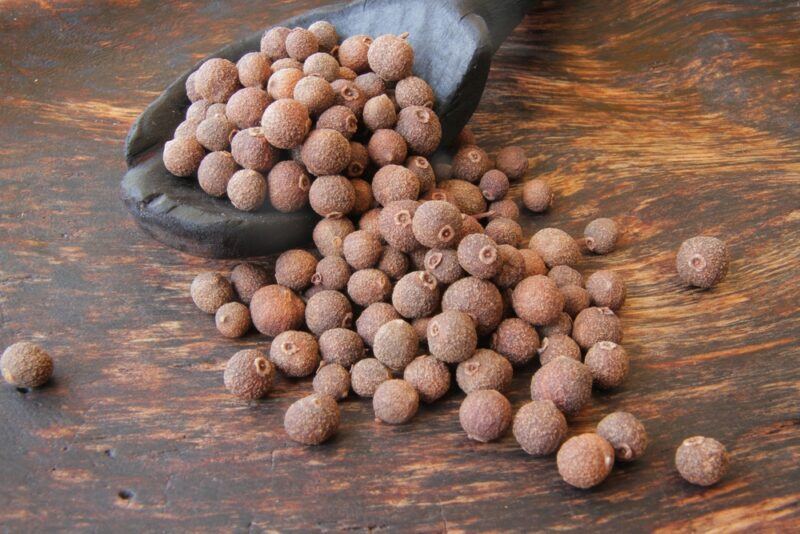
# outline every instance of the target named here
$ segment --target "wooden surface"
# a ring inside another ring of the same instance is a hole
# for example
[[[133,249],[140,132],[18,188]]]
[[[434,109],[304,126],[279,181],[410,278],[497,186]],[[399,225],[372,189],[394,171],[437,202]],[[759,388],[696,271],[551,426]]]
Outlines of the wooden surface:
[[[547,3],[530,15],[498,53],[483,102],[472,123],[481,143],[491,151],[511,141],[524,144],[531,155],[532,175],[548,179],[558,194],[554,209],[546,216],[524,218],[527,234],[544,225],[557,225],[576,235],[594,216],[616,217],[627,231],[619,252],[583,261],[584,273],[606,266],[624,272],[630,293],[622,318],[633,370],[622,391],[596,396],[571,426],[571,432],[589,431],[605,413],[621,408],[642,417],[653,441],[644,459],[615,470],[603,486],[584,493],[560,482],[553,460],[528,458],[509,436],[490,446],[467,441],[457,422],[458,392],[420,413],[410,425],[394,428],[373,423],[370,403],[352,399],[342,403],[343,425],[337,438],[324,447],[306,448],[287,440],[280,423],[287,405],[310,390],[309,381],[281,381],[270,400],[249,406],[233,399],[222,388],[222,365],[235,350],[264,344],[257,336],[233,343],[216,336],[211,319],[195,310],[186,292],[197,271],[230,265],[184,256],[143,237],[118,201],[123,139],[132,120],[178,73],[211,50],[318,2],[272,2],[40,1],[3,1],[0,18],[0,346],[24,339],[38,341],[56,357],[56,378],[48,388],[26,394],[0,387],[0,531],[61,529],[80,530],[396,531],[593,529],[599,531],[684,530],[797,530],[800,519],[800,384],[798,305],[800,250],[800,5],[796,2],[575,1]],[[686,290],[676,280],[673,257],[681,240],[702,232],[726,239],[733,256],[729,277],[713,291]],[[730,448],[734,462],[724,482],[710,489],[690,487],[673,472],[672,457],[682,438],[697,434],[715,436]],[[511,401],[518,407],[528,396],[529,369],[516,376]]]

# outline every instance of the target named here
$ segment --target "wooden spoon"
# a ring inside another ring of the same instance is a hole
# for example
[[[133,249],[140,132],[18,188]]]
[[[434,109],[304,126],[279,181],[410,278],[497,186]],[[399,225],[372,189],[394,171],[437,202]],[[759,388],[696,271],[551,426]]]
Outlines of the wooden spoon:
[[[175,177],[165,169],[162,159],[163,146],[172,136],[190,103],[185,92],[185,80],[198,67],[199,63],[172,83],[137,119],[129,131],[125,147],[128,170],[122,181],[122,199],[145,232],[169,246],[199,256],[229,258],[260,256],[308,244],[319,217],[309,209],[288,214],[275,211],[267,204],[257,212],[243,212],[234,208],[228,200],[211,197],[199,188],[196,179]],[[378,35],[409,33],[409,40],[415,51],[414,73],[427,81],[436,93],[437,104],[435,108],[443,127],[443,146],[448,146],[468,121],[478,104],[489,72],[491,57],[533,4],[532,0],[360,0],[346,5],[337,5],[315,10],[277,24],[288,27],[306,27],[318,20],[328,20],[336,27],[341,39],[357,34]],[[209,56],[226,58],[236,62],[243,54],[260,49],[261,32],[232,44]]]

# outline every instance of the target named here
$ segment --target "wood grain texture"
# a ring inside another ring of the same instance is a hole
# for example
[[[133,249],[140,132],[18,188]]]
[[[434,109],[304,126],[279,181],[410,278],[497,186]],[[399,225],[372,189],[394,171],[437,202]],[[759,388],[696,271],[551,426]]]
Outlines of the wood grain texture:
[[[287,439],[280,424],[286,407],[310,389],[310,382],[281,380],[269,401],[248,405],[233,400],[222,388],[222,364],[239,348],[265,345],[256,335],[234,343],[216,336],[211,319],[194,309],[187,295],[190,281],[199,270],[230,265],[180,255],[141,235],[118,201],[118,178],[124,170],[123,139],[132,120],[179,72],[213,49],[318,3],[83,1],[3,2],[0,26],[0,346],[25,338],[42,343],[56,358],[56,378],[49,387],[26,394],[0,387],[0,532],[60,528],[72,530],[439,531],[590,529],[601,531],[792,531],[800,525],[800,390],[798,292],[800,277],[800,7],[796,2],[678,1],[549,2],[536,9],[498,52],[482,104],[472,123],[481,143],[492,152],[510,141],[524,144],[531,156],[531,175],[549,179],[558,196],[548,215],[524,218],[526,233],[554,224],[578,236],[587,221],[598,215],[619,218],[627,232],[619,250],[606,257],[586,257],[580,268],[587,273],[603,266],[621,270],[628,282],[629,298],[621,315],[632,373],[622,391],[599,395],[571,424],[572,433],[590,430],[604,414],[619,408],[633,411],[644,420],[653,442],[642,461],[617,468],[603,485],[585,493],[560,482],[552,459],[529,459],[509,436],[490,446],[467,441],[457,422],[458,392],[421,412],[410,425],[394,428],[373,423],[370,404],[353,399],[342,403],[343,426],[337,438],[324,447],[304,448]],[[702,231],[726,239],[733,255],[729,278],[710,292],[683,289],[674,272],[674,255],[681,241]],[[696,434],[712,435],[728,445],[734,458],[730,473],[718,486],[704,490],[681,482],[671,460],[682,438]],[[530,370],[518,373],[510,399],[518,407],[527,397]]]

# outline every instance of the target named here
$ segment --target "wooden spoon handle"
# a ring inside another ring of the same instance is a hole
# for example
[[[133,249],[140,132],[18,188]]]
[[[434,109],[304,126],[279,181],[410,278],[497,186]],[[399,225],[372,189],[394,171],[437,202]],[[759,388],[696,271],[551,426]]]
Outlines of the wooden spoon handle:
[[[537,0],[457,0],[465,16],[472,14],[478,15],[484,19],[492,41],[492,52],[496,52],[510,33],[521,21],[525,15],[535,4]]]

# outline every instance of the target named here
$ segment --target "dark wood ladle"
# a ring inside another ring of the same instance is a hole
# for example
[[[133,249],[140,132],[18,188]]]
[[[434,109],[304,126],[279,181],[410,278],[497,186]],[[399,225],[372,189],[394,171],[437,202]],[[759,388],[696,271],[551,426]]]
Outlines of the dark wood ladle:
[[[214,198],[204,193],[193,179],[179,178],[168,173],[162,161],[163,146],[183,119],[189,101],[185,92],[185,80],[198,64],[178,78],[137,118],[127,137],[125,147],[128,170],[122,181],[122,199],[141,227],[149,234],[167,245],[194,255],[221,258],[238,258],[264,255],[309,243],[312,231],[319,217],[309,209],[288,214],[278,212],[267,206],[253,213],[236,210],[226,199]],[[437,100],[436,109],[443,126],[443,146],[448,146],[467,122],[480,101],[494,53],[532,5],[535,0],[362,0],[345,5],[336,5],[308,12],[277,24],[289,27],[305,27],[318,20],[327,20],[334,24],[341,38],[359,34],[378,35],[407,33],[415,52],[414,72],[433,87]],[[247,52],[258,50],[262,32],[232,44],[211,55],[236,61]]]

